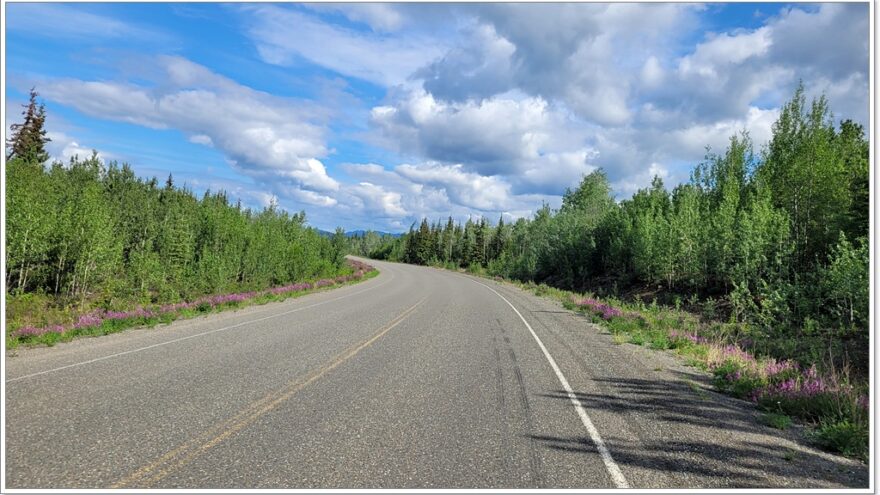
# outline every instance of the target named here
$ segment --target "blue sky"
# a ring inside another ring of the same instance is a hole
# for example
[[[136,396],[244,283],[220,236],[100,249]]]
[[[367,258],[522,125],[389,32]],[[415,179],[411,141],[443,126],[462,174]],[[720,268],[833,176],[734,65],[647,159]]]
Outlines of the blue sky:
[[[260,208],[274,197],[288,210],[305,210],[312,226],[401,231],[420,218],[527,217],[544,202],[557,206],[565,189],[599,166],[606,171],[618,198],[625,198],[659,174],[669,186],[685,180],[708,146],[721,152],[732,134],[747,129],[759,149],[768,139],[779,108],[802,79],[809,96],[827,94],[836,118],[868,123],[869,4],[174,4],[170,3],[10,4],[6,4],[6,126],[15,121],[30,86],[36,86],[47,106],[51,156],[64,160],[96,150],[105,161],[129,162],[141,176],[173,177],[196,191],[224,189],[247,205]]]

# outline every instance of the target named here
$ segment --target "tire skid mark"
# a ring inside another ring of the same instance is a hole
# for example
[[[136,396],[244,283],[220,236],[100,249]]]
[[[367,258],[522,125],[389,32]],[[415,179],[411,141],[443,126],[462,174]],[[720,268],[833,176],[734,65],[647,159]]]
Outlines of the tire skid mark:
[[[496,400],[496,410],[501,421],[501,427],[502,431],[500,437],[500,458],[502,466],[502,470],[505,474],[511,471],[510,464],[510,460],[507,454],[510,450],[510,436],[509,425],[506,419],[506,409],[504,379],[501,359],[501,355],[497,338],[493,331],[492,340],[493,353],[495,358]]]
[[[562,346],[572,361],[586,376],[591,377],[591,382],[595,385],[602,394],[609,397],[617,397],[624,401],[628,399],[615,388],[603,382],[592,379],[594,374],[587,366],[582,354],[578,353],[561,332],[555,330],[544,322],[533,310],[526,310],[531,313],[532,319],[540,325],[549,335],[553,337],[556,343]],[[625,428],[634,434],[633,436],[644,442],[646,438],[651,438],[650,431],[661,431],[657,429],[647,429],[642,426],[643,422],[631,409],[614,412],[626,418],[624,422]],[[664,458],[663,464],[670,473],[680,470],[682,466],[677,466],[668,459]],[[663,419],[658,417],[656,412],[651,409],[650,416],[656,424],[661,424]],[[526,306],[521,299],[513,295],[508,291],[504,291],[507,295],[514,299],[522,306]],[[577,400],[585,408],[589,408],[590,404],[579,396]],[[552,314],[549,318],[558,318],[558,314]],[[667,475],[660,473],[665,480]],[[559,328],[566,328],[561,324]],[[663,441],[669,440],[663,437]]]
[[[507,334],[506,333],[500,319],[496,319],[506,345],[517,385],[519,399],[522,412],[522,419],[525,424],[526,431],[528,439],[529,461],[532,480],[538,488],[544,487],[542,460],[538,454],[538,450],[537,442],[534,437],[537,433],[534,422],[534,417],[528,397],[523,376],[515,352]]]
[[[527,329],[543,354],[565,392],[577,415],[589,435],[605,466],[606,470],[616,488],[631,488],[619,466],[614,460],[611,453],[597,428],[578,399],[570,384],[558,364],[532,327],[519,310],[504,296],[490,286],[470,277],[465,277],[475,283],[484,287],[495,294],[507,304],[516,314]]]
[[[496,378],[496,390],[498,397],[496,403],[496,407],[498,411],[504,411],[505,407],[503,376],[500,352],[497,339],[493,334],[492,341],[495,360]]]

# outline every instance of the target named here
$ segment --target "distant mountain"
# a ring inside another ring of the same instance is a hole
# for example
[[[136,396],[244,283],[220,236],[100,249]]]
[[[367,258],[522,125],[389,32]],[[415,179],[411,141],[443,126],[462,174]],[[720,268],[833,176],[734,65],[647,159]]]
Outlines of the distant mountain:
[[[351,237],[356,235],[358,236],[362,236],[369,231],[360,229],[346,232],[346,237]],[[380,231],[372,231],[381,236],[385,236],[400,237],[404,234],[400,233],[391,233]]]
[[[350,231],[345,232],[346,237],[362,236],[369,231],[361,229]],[[402,233],[391,233],[380,231],[373,231],[382,236],[391,236],[396,238],[402,236]],[[316,228],[315,229],[318,233],[326,237],[332,237],[336,233]]]

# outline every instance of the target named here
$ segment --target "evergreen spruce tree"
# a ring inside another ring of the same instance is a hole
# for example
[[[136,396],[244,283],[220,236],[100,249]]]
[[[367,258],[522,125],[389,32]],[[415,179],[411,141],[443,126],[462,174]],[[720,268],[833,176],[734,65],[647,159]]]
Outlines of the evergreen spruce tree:
[[[24,122],[12,124],[10,128],[10,139],[6,142],[7,152],[7,161],[14,157],[22,158],[24,161],[42,164],[48,160],[49,156],[45,149],[45,144],[49,142],[44,126],[45,122],[45,107],[43,103],[37,104],[36,98],[38,94],[33,87],[30,91],[30,97],[28,105],[23,105],[25,109],[22,113]]]

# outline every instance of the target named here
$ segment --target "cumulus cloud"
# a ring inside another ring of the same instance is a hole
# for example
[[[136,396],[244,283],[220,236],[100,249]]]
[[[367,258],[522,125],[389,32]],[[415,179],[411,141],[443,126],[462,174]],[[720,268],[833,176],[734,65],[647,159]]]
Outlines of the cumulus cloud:
[[[432,186],[442,189],[453,203],[483,211],[501,211],[509,206],[508,202],[511,195],[510,185],[506,183],[497,177],[489,177],[463,171],[462,165],[446,165],[434,163],[427,163],[415,166],[404,164],[395,168],[397,173],[413,182]]]
[[[536,4],[492,4],[473,7],[470,11],[480,24],[466,40],[467,48],[455,48],[417,75],[424,78],[424,88],[442,98],[489,97],[492,87],[501,92],[515,88],[550,101],[559,101],[582,117],[603,125],[623,125],[630,120],[630,84],[635,75],[630,69],[633,63],[641,64],[650,55],[665,55],[667,49],[675,44],[681,23],[689,19],[697,8],[689,5],[593,4],[558,4],[551,6]],[[469,91],[458,87],[457,81],[461,81],[474,89]]]
[[[269,182],[280,180],[312,191],[325,192],[338,189],[338,183],[328,175],[319,158],[327,154],[321,113],[311,105],[257,91],[216,74],[204,67],[179,57],[160,57],[157,62],[165,77],[152,87],[113,82],[66,79],[49,81],[41,86],[41,94],[47,99],[76,108],[89,115],[160,129],[171,128],[182,131],[192,142],[212,146],[224,153],[235,167],[245,174]]]
[[[662,91],[645,93],[657,105],[679,113],[676,124],[700,122],[704,124],[720,120],[743,117],[752,106],[777,107],[790,96],[799,81],[803,81],[812,94],[825,90],[831,95],[836,87],[847,87],[856,91],[837,92],[833,105],[839,108],[851,109],[855,107],[854,101],[861,102],[866,111],[868,58],[868,11],[864,4],[821,4],[812,12],[796,8],[787,8],[760,28],[752,30],[737,30],[727,33],[711,33],[688,54],[679,59],[674,76]],[[864,123],[867,119],[867,111],[848,115]]]
[[[743,130],[748,130],[753,141],[758,149],[769,141],[772,135],[772,126],[779,116],[779,111],[775,109],[766,110],[755,107],[751,107],[743,118],[723,120],[708,124],[699,124],[671,131],[669,144],[664,150],[667,156],[676,152],[685,154],[689,156],[695,156],[704,152],[707,146],[719,152],[725,149],[731,137]]]
[[[808,97],[825,92],[840,117],[867,123],[868,11],[863,4],[820,4],[816,8],[786,7],[757,28],[712,32],[700,32],[703,6],[644,4],[579,5],[492,4],[464,8],[476,21],[467,27],[457,46],[413,75],[422,80],[422,89],[373,109],[372,122],[391,146],[417,157],[450,165],[460,164],[463,171],[504,178],[513,192],[558,193],[597,166],[604,167],[614,182],[628,191],[644,181],[645,171],[667,169],[669,164],[694,163],[701,159],[707,146],[722,152],[731,135],[747,129],[758,147],[768,140],[781,103],[790,97],[799,80],[805,81]],[[825,44],[829,32],[842,34]],[[687,48],[694,36],[702,40]]]
[[[360,184],[343,186],[338,195],[341,201],[336,213],[344,215],[348,212],[365,210],[373,221],[379,218],[396,228],[405,228],[424,217],[433,220],[444,219],[449,216],[459,221],[483,215],[494,219],[502,216],[507,220],[529,216],[544,202],[557,207],[560,203],[559,195],[519,194],[503,176],[486,176],[467,171],[460,165],[451,165],[434,162],[424,162],[414,164],[402,164],[390,170],[375,164],[348,164],[343,167],[349,175],[361,179]]]
[[[48,131],[46,135],[50,140],[46,145],[46,150],[50,157],[50,161],[58,161],[65,164],[75,157],[82,159],[88,159],[96,152],[99,160],[103,163],[110,157],[104,152],[101,152],[93,148],[81,145],[75,138],[59,131]]]
[[[869,12],[867,4],[825,3],[819,5],[817,10],[812,11],[791,7],[785,9],[777,18],[770,21],[769,26],[772,31],[773,43],[768,54],[769,58],[775,63],[804,68],[813,73],[817,72],[834,79],[843,79],[854,73],[867,73],[869,60]]]
[[[646,169],[626,178],[612,183],[612,188],[619,193],[621,198],[628,198],[639,190],[649,186],[655,177],[658,177],[665,181],[667,187],[669,186],[668,181],[670,174],[666,168],[657,163],[651,163]]]
[[[483,174],[492,175],[506,171],[511,167],[518,167],[528,158],[536,155],[539,148],[548,141],[547,128],[550,117],[546,102],[539,98],[530,98],[520,101],[498,98],[460,103],[446,103],[435,99],[430,93],[414,92],[394,106],[379,106],[372,110],[372,122],[379,128],[389,144],[398,146],[401,150],[416,153],[438,161],[464,163]]]
[[[406,216],[409,213],[401,206],[401,200],[402,196],[400,192],[387,190],[382,185],[378,185],[367,182],[360,182],[362,183],[348,187],[347,191],[359,200],[366,213],[371,214],[377,214],[382,217],[397,218]]]
[[[482,99],[511,89],[514,84],[513,63],[512,58],[517,47],[505,38],[498,35],[493,26],[482,24],[468,30],[463,40],[444,55],[413,74],[414,78],[422,79],[424,89],[438,99],[460,101],[470,99]]]
[[[526,97],[510,93],[478,101],[444,102],[423,91],[415,91],[391,105],[375,107],[372,112],[372,121],[386,144],[404,152],[485,176],[507,176],[520,191],[544,193],[555,190],[558,195],[568,185],[593,169],[587,161],[594,153],[584,144],[585,134],[574,125],[562,110],[554,109],[541,97]]]

